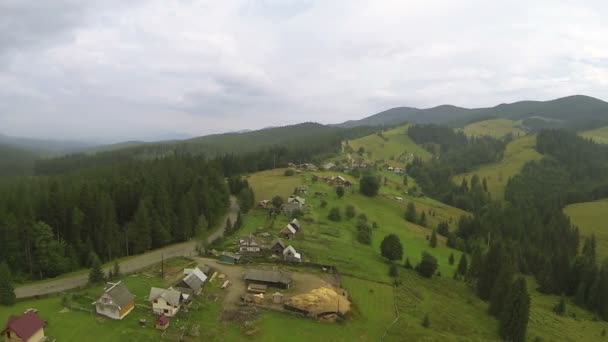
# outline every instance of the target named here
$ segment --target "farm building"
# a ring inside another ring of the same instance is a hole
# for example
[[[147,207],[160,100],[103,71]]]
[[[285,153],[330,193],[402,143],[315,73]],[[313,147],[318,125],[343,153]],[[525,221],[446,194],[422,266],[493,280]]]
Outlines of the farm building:
[[[218,261],[225,264],[231,264],[233,265],[238,263],[240,259],[240,257],[241,256],[226,252],[222,252],[222,254],[218,257]]]
[[[263,284],[258,284],[252,283],[247,287],[247,291],[251,293],[255,293],[257,294],[262,293],[266,293],[268,286]]]
[[[295,217],[290,223],[290,225],[291,225],[297,230],[295,231],[299,231],[301,227],[300,223],[299,222]]]
[[[287,273],[279,271],[267,270],[251,269],[246,271],[244,279],[248,284],[259,284],[266,285],[270,287],[280,288],[285,289],[289,288],[291,282],[291,278]]]
[[[296,230],[291,224],[288,224],[287,226],[280,231],[279,236],[286,239],[291,239],[295,238]]]
[[[176,286],[191,289],[195,295],[200,294],[203,286],[207,280],[207,276],[201,271],[197,268],[195,268],[179,282]]]
[[[300,262],[302,261],[301,256],[301,254],[296,251],[295,248],[290,245],[291,246],[286,247],[284,251],[283,252],[283,256],[285,261],[296,262]]]
[[[131,294],[127,288],[120,282],[116,283],[108,283],[108,285],[99,299],[94,303],[96,307],[96,312],[101,315],[114,319],[122,319],[132,311],[135,305],[135,296]]]
[[[336,168],[336,165],[333,163],[330,162],[325,164],[321,167],[325,170],[331,170]]]
[[[251,234],[249,236],[241,237],[239,240],[239,251],[242,253],[256,253],[260,252],[261,248],[261,244],[259,242],[256,238],[256,237]]]
[[[9,316],[5,329],[2,332],[2,336],[4,337],[4,341],[11,342],[37,342],[45,340],[44,328],[47,324],[33,311],[28,311],[20,316]]]
[[[149,294],[148,300],[152,305],[153,313],[158,315],[162,315],[168,317],[173,317],[180,310],[182,301],[182,295],[179,291],[172,289],[164,289],[152,287]]]
[[[162,316],[159,316],[155,323],[155,328],[161,330],[166,330],[169,326],[170,321],[168,317],[164,315],[160,315]]]
[[[270,251],[274,254],[281,254],[285,248],[286,246],[284,242],[279,238],[276,238],[271,242],[270,247]]]
[[[200,266],[197,266],[199,267],[193,269],[185,268],[183,272],[184,276],[188,275],[193,272],[196,272],[198,276],[202,279],[204,278],[206,282],[206,280],[209,276],[213,275],[214,271],[209,265],[204,264]]]
[[[298,195],[300,194],[304,195],[308,194],[308,187],[306,186],[299,186],[295,188],[294,193]]]
[[[215,272],[215,270],[210,266],[206,264],[205,264],[198,266],[198,269],[202,271],[207,277],[211,277]]]
[[[261,208],[268,208],[272,206],[272,202],[269,200],[263,200],[258,202],[258,207]]]
[[[290,215],[294,212],[292,211],[298,210],[303,211],[304,209],[305,203],[305,199],[298,196],[291,195],[287,200],[287,203],[282,205],[281,210],[285,213],[289,215]]]

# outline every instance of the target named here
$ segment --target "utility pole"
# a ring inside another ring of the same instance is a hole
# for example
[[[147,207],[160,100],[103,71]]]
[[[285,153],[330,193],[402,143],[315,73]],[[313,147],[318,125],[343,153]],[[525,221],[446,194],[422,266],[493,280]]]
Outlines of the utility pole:
[[[164,279],[164,253],[161,253],[161,278]]]

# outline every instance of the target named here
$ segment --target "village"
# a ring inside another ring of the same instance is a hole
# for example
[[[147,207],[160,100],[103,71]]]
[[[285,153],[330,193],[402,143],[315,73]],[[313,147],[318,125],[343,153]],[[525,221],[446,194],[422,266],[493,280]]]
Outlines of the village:
[[[291,219],[287,224],[270,232],[240,236],[224,250],[209,249],[202,255],[176,260],[161,260],[159,264],[142,273],[124,275],[123,279],[108,280],[106,284],[96,292],[89,288],[84,296],[79,293],[65,294],[62,302],[66,309],[88,313],[107,326],[113,321],[129,320],[129,316],[135,311],[139,312],[135,323],[139,328],[155,330],[162,339],[181,341],[200,337],[200,328],[190,316],[205,305],[205,301],[223,299],[222,315],[228,317],[239,317],[252,310],[267,310],[309,319],[331,322],[347,318],[351,307],[350,295],[341,286],[340,276],[335,266],[310,263],[302,251],[296,249],[290,242],[296,240],[306,227],[294,216],[305,211],[308,186],[299,186],[277,210],[269,198],[258,201],[256,210],[267,211],[272,215],[282,215]],[[40,314],[36,308],[28,308],[23,314],[10,316],[1,335],[8,342],[25,341],[29,342],[56,341],[54,337],[44,335],[48,324],[47,317]],[[130,288],[131,278],[158,278],[171,286],[154,286],[139,290],[138,296]],[[329,176],[322,179],[330,186],[349,187],[353,184],[342,176]],[[313,164],[291,165],[294,170],[313,172],[319,170]]]

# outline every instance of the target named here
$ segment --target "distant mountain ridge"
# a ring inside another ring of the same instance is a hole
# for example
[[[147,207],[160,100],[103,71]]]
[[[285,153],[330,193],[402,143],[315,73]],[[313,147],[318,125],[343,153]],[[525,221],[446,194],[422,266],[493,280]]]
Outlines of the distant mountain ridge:
[[[601,125],[608,125],[608,103],[592,97],[581,95],[575,95],[548,101],[522,101],[509,104],[501,104],[493,107],[483,108],[464,108],[451,105],[443,105],[431,108],[423,109],[408,107],[396,107],[359,120],[351,120],[334,126],[341,127],[374,126],[393,126],[407,122],[447,124],[455,126],[461,126],[468,122],[478,121],[489,118],[504,118],[514,120],[521,120],[524,127],[533,130],[545,128],[562,128],[576,130],[582,130],[597,127]]]

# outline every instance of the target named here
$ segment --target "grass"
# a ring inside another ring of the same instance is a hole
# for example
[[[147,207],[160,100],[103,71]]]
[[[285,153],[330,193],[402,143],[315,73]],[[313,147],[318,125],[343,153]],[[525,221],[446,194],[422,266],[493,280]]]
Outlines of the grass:
[[[297,174],[290,176],[284,176],[284,171],[287,169],[276,169],[255,173],[248,178],[248,181],[251,185],[254,191],[257,202],[264,199],[271,200],[275,195],[279,195],[284,198],[286,198],[293,193],[294,189],[303,182],[303,175]]]
[[[377,161],[396,167],[404,167],[406,163],[410,161],[405,156],[410,153],[423,159],[427,159],[431,158],[431,154],[423,148],[412,141],[407,134],[408,125],[393,128],[382,133],[385,139],[376,134],[369,135],[361,138],[349,141],[348,144],[354,151],[352,158],[358,157],[357,152],[360,147],[364,148],[366,152],[363,156],[365,160],[370,162]]]
[[[61,296],[55,296],[42,299],[31,299],[17,302],[14,306],[8,307],[0,306],[0,322],[5,322],[10,314],[20,314],[28,308],[37,308],[40,316],[49,323],[45,331],[46,335],[61,341],[79,341],[90,340],[93,336],[95,341],[129,341],[160,340],[161,332],[152,327],[155,318],[150,309],[138,305],[131,313],[122,320],[118,321],[106,319],[96,314],[76,310],[72,311],[63,310]],[[199,309],[190,312],[190,321],[200,324],[201,337],[208,341],[224,341],[223,336],[234,335],[236,327],[230,325],[224,326],[217,323],[219,314],[221,310],[221,301],[215,302],[200,297],[196,299],[201,305]],[[149,272],[122,277],[122,281],[136,297],[136,304],[148,305],[147,298],[151,286],[164,287],[171,285],[171,281],[166,281],[153,275],[153,271],[159,267],[152,267]],[[90,288],[74,292],[78,296],[74,301],[76,305],[95,311],[92,303],[103,291],[102,285]],[[186,264],[185,260],[179,259],[171,261],[166,264],[166,269],[174,269],[180,272]],[[176,328],[187,321],[185,314],[181,313],[171,322]],[[205,289],[205,294],[220,292],[218,284],[209,284]],[[143,318],[148,322],[146,328],[141,328],[138,321]]]
[[[453,179],[456,184],[460,184],[465,176],[469,180],[476,173],[481,179],[486,178],[488,189],[493,199],[500,200],[504,198],[504,192],[509,179],[519,173],[527,161],[538,160],[543,157],[535,149],[536,140],[535,136],[526,136],[514,140],[507,145],[503,159],[499,162],[482,166],[476,170],[469,173],[457,175]]]
[[[498,138],[501,138],[510,133],[515,137],[526,136],[526,132],[514,121],[506,119],[492,119],[476,122],[465,126],[464,133],[468,136],[490,136]]]
[[[608,257],[608,230],[602,224],[608,220],[608,199],[604,199],[598,201],[573,204],[566,206],[565,212],[570,218],[573,224],[579,227],[579,229],[581,236],[590,236],[591,234],[595,234],[597,246],[597,252],[598,260],[603,260]]]
[[[608,126],[604,127],[603,127],[592,130],[586,131],[581,133],[582,136],[591,139],[597,143],[606,144],[608,144]]]

